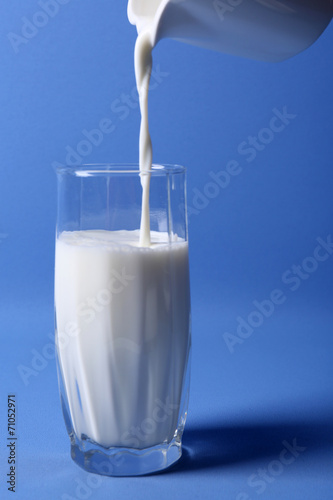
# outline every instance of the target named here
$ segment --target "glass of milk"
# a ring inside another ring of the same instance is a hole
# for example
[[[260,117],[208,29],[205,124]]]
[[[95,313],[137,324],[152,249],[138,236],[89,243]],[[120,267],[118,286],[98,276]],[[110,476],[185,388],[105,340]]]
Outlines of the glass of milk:
[[[190,303],[185,169],[181,166],[153,165],[151,170],[140,174],[139,165],[102,165],[58,167],[58,204],[55,275],[56,340],[59,386],[63,413],[71,444],[71,456],[76,463],[88,471],[111,476],[140,475],[165,469],[180,458],[182,451],[182,437],[187,411],[189,383],[190,331]],[[140,237],[140,224],[142,232],[142,184],[149,182],[149,221],[150,243],[143,246]]]

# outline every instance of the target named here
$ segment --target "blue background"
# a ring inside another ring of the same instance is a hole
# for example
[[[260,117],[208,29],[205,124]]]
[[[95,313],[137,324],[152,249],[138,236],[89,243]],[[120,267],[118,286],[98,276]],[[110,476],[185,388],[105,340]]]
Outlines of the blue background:
[[[311,48],[289,61],[275,65],[236,58],[165,40],[154,51],[156,74],[150,98],[150,119],[155,162],[178,163],[188,166],[188,188],[193,320],[193,347],[190,409],[184,438],[185,454],[181,462],[167,473],[143,478],[99,478],[85,473],[72,462],[59,402],[54,356],[52,352],[54,240],[56,208],[56,182],[52,164],[66,162],[67,146],[76,150],[86,130],[96,129],[104,118],[112,120],[113,130],[81,160],[85,162],[135,162],[138,158],[139,111],[133,99],[120,110],[120,101],[134,90],[133,54],[136,32],[127,19],[125,2],[71,0],[60,7],[58,13],[15,51],[7,33],[20,34],[25,17],[31,20],[40,7],[36,0],[13,0],[0,6],[0,109],[1,171],[0,194],[0,369],[0,498],[11,498],[5,483],[7,471],[6,430],[7,393],[17,395],[17,499],[120,498],[215,498],[232,500],[267,499],[333,499],[333,424],[332,301],[333,255],[318,263],[311,260],[320,238],[326,241],[333,232],[332,173],[333,78],[332,67],[333,28],[332,24]],[[284,300],[246,336],[228,348],[225,332],[235,335],[239,318],[255,320],[255,301],[267,300],[275,289],[281,290]],[[269,137],[261,130],[268,126],[275,110],[284,111],[295,116],[254,158],[240,153],[239,146],[251,136]],[[212,187],[210,172],[219,173],[232,160],[239,163],[239,173],[223,188]],[[281,466],[277,462],[286,442],[293,443],[302,448],[291,464]],[[308,276],[289,283],[293,265],[314,266]],[[19,367],[36,368],[36,356],[40,355],[38,369],[23,380]],[[257,485],[259,469],[266,469],[266,477]]]

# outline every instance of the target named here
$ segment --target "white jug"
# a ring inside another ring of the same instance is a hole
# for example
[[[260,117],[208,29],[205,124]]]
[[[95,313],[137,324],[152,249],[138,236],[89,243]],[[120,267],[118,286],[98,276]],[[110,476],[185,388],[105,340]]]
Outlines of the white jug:
[[[146,29],[150,29],[151,43],[154,47],[160,39],[167,37],[198,46],[220,51],[225,53],[262,61],[277,62],[287,59],[306,49],[318,38],[331,21],[333,14],[333,0],[129,0],[128,7],[128,17],[130,22],[136,25],[139,33]]]

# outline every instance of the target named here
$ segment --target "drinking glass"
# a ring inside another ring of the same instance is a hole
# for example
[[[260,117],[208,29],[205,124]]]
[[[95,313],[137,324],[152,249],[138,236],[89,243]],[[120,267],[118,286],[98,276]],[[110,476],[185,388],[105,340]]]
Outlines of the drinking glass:
[[[100,164],[57,168],[58,198],[55,271],[55,301],[57,368],[62,409],[71,445],[71,456],[76,463],[87,471],[112,476],[147,474],[165,469],[178,460],[182,452],[182,437],[187,413],[189,385],[190,331],[190,300],[186,198],[186,175],[184,167],[173,165],[153,165],[149,172],[140,172],[138,165]],[[151,242],[149,246],[140,246],[140,232],[143,175],[150,183],[149,214]]]

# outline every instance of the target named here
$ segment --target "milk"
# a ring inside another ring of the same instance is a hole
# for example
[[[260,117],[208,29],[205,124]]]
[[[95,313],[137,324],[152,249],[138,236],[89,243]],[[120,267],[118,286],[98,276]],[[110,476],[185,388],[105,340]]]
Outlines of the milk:
[[[152,50],[150,30],[141,32],[137,39],[135,47],[135,70],[136,82],[139,95],[141,118],[139,144],[139,162],[141,174],[142,194],[142,204],[140,232],[140,245],[147,247],[150,245],[150,231],[149,208],[149,198],[150,176],[149,172],[152,166],[152,145],[149,131],[148,116],[148,94],[152,65]]]
[[[139,231],[95,231],[62,232],[56,242],[55,292],[58,354],[59,365],[68,401],[69,410],[75,433],[80,438],[85,436],[102,447],[122,447],[142,449],[173,440],[177,428],[179,416],[183,411],[181,397],[187,363],[190,339],[189,335],[190,309],[188,257],[188,243],[174,235],[170,245],[168,233],[151,232],[151,245],[147,249],[140,246]]]

